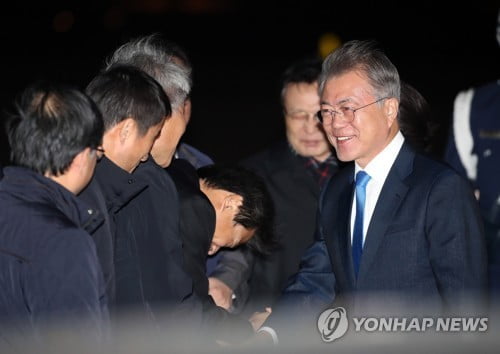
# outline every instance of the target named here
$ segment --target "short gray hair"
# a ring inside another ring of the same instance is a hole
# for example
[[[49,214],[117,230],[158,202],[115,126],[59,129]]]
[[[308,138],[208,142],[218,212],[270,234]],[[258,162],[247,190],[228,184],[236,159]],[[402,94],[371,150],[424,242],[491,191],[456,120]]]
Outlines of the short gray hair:
[[[348,42],[328,55],[324,61],[322,67],[322,72],[319,79],[319,90],[320,94],[323,92],[326,82],[333,77],[341,75],[351,71],[358,71],[366,75],[374,91],[372,94],[379,99],[385,97],[393,97],[400,100],[401,85],[398,70],[394,65],[382,51],[376,47],[376,43],[372,41],[353,40]]]
[[[161,85],[171,102],[172,110],[178,110],[184,103],[189,96],[192,86],[190,69],[178,64],[172,60],[172,56],[165,45],[157,34],[153,34],[131,40],[117,48],[111,56],[106,60],[106,70],[117,63],[132,65],[142,70],[154,78]]]

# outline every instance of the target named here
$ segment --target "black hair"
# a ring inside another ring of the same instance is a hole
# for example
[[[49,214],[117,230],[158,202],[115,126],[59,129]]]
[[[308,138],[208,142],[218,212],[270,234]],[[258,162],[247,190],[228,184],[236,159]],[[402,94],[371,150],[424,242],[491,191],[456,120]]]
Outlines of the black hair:
[[[234,222],[240,224],[246,228],[255,230],[254,236],[245,245],[257,254],[267,255],[276,245],[273,227],[274,223],[274,209],[271,197],[261,177],[246,168],[236,165],[222,164],[216,164],[198,168],[198,175],[206,184],[210,188],[225,190],[243,197],[243,201],[238,212],[234,218]]]
[[[37,81],[29,86],[22,92],[19,100],[16,104],[15,113],[9,117],[6,127],[11,151],[11,161],[14,165],[26,167],[42,174],[48,173],[57,176],[65,172],[72,162],[76,155],[88,147],[95,148],[101,145],[104,127],[101,114],[97,106],[92,99],[79,89],[68,84],[44,81]]]
[[[322,65],[322,60],[318,57],[307,57],[296,61],[291,64],[286,68],[281,77],[281,100],[283,104],[283,102],[285,91],[288,85],[293,84],[303,83],[312,84],[318,81],[319,77],[321,73]]]
[[[434,149],[433,142],[433,138],[438,126],[433,118],[430,106],[425,98],[421,93],[408,83],[401,81],[401,97],[399,109],[398,120],[399,126],[402,133],[412,146],[419,151],[432,154]]]
[[[118,64],[112,66],[108,69],[101,72],[91,81],[87,87],[86,92],[92,97],[99,107],[102,112],[106,131],[115,125],[127,118],[133,118],[137,123],[140,133],[144,135],[152,127],[162,122],[166,116],[171,116],[171,107],[170,102],[163,89],[157,81],[143,71],[133,66],[129,65]]]

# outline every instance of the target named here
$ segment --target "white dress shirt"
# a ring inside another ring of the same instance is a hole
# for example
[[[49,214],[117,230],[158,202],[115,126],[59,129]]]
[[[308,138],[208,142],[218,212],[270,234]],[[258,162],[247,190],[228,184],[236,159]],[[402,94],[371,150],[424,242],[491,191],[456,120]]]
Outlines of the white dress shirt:
[[[363,169],[355,162],[355,172],[354,176],[356,176],[357,172],[363,170],[371,177],[366,187],[366,194],[364,215],[363,224],[363,246],[365,241],[367,231],[377,202],[381,191],[390,170],[404,142],[404,138],[401,132],[398,132],[391,142],[377,155],[369,162],[367,166]],[[353,198],[353,202],[351,212],[351,242],[352,244],[356,205],[356,198]]]

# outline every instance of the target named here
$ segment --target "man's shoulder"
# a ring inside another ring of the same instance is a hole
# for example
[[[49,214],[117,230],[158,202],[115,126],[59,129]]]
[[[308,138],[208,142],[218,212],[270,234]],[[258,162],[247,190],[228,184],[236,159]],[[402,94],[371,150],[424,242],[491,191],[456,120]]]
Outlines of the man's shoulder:
[[[132,176],[141,180],[148,183],[149,188],[147,189],[151,192],[156,193],[161,195],[170,194],[176,189],[173,179],[166,169],[160,166],[151,158],[146,161],[140,164],[133,173]]]
[[[475,86],[471,86],[465,89],[461,90],[456,94],[455,101],[455,108],[460,107],[465,104],[470,104],[482,106],[491,106],[500,105],[500,84],[500,79],[493,81],[488,82]]]
[[[453,168],[446,162],[442,159],[428,153],[416,150],[409,143],[405,142],[402,147],[394,163],[399,169],[402,166],[408,167],[410,173],[415,173],[424,175],[435,175],[442,172],[446,172],[456,174]]]
[[[497,126],[499,121],[497,118],[500,110],[500,80],[477,87],[474,91],[474,96],[472,101],[472,105],[471,110],[478,111],[482,114],[477,116],[480,118],[491,119],[493,124]],[[485,115],[485,117],[481,116]]]
[[[23,250],[21,254],[25,254],[28,259],[35,255],[37,259],[42,259],[56,257],[65,257],[69,254],[86,252],[90,248],[94,247],[91,236],[80,226],[70,219],[54,205],[47,205],[24,203],[11,210],[10,215],[6,215],[9,219],[10,226],[5,225],[6,230],[11,230],[8,235],[0,232],[0,238],[8,240],[15,240],[15,242],[7,244],[8,248]],[[29,219],[29,223],[25,222]]]
[[[190,162],[195,168],[199,168],[204,166],[213,164],[214,162],[212,158],[208,155],[193,146],[183,142],[178,145],[177,151],[178,158],[184,159]]]

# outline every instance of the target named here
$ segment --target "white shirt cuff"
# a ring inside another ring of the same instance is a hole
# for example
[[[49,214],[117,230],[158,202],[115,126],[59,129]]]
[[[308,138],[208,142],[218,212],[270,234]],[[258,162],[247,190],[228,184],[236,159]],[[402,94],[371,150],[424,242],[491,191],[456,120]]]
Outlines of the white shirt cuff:
[[[270,327],[264,326],[260,328],[259,329],[257,332],[267,332],[272,338],[274,344],[279,344],[279,342],[276,331],[272,328]]]

